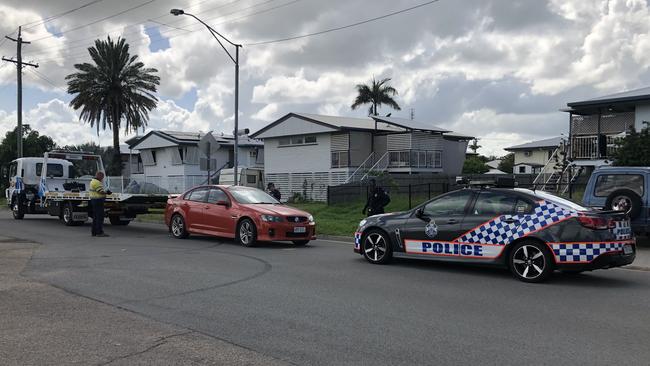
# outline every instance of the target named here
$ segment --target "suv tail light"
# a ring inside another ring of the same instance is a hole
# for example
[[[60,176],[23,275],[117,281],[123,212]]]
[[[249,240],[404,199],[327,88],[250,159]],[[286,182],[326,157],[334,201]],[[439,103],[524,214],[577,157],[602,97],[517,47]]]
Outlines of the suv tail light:
[[[576,217],[582,226],[590,229],[599,230],[603,230],[611,228],[615,226],[615,224],[613,220],[606,218],[595,216],[580,216]]]

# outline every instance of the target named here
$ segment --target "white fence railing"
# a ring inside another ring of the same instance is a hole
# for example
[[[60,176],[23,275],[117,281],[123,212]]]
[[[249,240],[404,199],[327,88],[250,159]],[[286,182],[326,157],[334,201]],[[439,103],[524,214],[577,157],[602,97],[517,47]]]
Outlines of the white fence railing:
[[[149,194],[177,194],[182,193],[191,188],[198,185],[205,184],[207,179],[207,175],[159,176],[146,176],[138,174],[130,177],[118,176],[110,176],[107,180],[107,185],[110,190],[116,193]]]

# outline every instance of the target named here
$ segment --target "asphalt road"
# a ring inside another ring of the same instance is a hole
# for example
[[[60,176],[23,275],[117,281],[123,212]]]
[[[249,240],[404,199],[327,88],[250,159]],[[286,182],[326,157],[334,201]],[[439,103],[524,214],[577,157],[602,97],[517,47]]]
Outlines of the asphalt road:
[[[31,216],[22,221],[12,221],[7,210],[0,213],[0,231],[2,235],[42,242],[23,274],[74,293],[141,314],[152,319],[192,329],[269,356],[296,364],[333,365],[351,364],[384,365],[445,364],[522,364],[649,365],[650,358],[650,272],[616,269],[577,275],[556,275],[546,284],[526,284],[515,280],[504,270],[428,262],[404,260],[385,266],[370,265],[352,251],[352,244],[318,240],[303,249],[278,243],[252,248],[239,247],[230,241],[204,237],[174,240],[161,225],[136,223],[126,227],[105,226],[110,238],[90,238],[90,227],[65,227],[55,218]]]

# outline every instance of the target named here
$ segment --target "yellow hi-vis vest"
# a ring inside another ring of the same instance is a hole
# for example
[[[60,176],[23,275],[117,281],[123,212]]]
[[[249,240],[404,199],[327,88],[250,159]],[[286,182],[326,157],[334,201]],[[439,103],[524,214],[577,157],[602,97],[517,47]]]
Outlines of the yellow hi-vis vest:
[[[106,197],[106,195],[103,184],[102,182],[94,178],[93,178],[90,183],[90,188],[89,195],[91,199],[95,199],[104,198]]]

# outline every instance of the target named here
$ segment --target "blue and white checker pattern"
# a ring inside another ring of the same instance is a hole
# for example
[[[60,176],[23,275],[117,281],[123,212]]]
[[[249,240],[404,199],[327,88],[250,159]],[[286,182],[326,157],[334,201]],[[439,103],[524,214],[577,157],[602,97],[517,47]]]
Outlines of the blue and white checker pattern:
[[[552,249],[555,256],[556,262],[590,262],[600,255],[609,252],[618,252],[623,250],[624,243],[619,242],[617,243],[567,243],[569,244],[553,243],[549,244]]]
[[[359,232],[355,232],[354,236],[355,242],[355,249],[360,249],[361,247],[361,243],[362,233]]]
[[[458,238],[457,241],[464,243],[474,243],[500,245],[506,245],[518,238],[523,237],[531,233],[552,225],[568,218],[578,216],[578,212],[566,209],[552,203],[545,201],[540,201],[534,209],[533,213],[528,215],[507,215],[501,216],[487,222]],[[515,219],[513,223],[504,222],[509,219]]]

